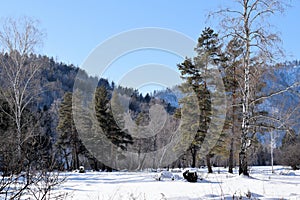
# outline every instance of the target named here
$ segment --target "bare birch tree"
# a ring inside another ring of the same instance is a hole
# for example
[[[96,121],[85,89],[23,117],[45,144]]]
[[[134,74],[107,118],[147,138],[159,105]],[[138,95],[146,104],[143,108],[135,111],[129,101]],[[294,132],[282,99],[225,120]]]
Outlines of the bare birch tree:
[[[3,156],[9,156],[7,162],[13,163],[6,168],[10,172],[0,174],[0,193],[1,199],[21,199],[25,196],[35,199],[62,199],[65,194],[54,191],[54,188],[65,181],[64,177],[61,177],[59,173],[49,172],[55,167],[55,162],[44,165],[40,159],[42,156],[43,143],[38,140],[40,133],[38,116],[33,116],[32,107],[40,93],[39,82],[39,73],[42,66],[34,54],[37,49],[41,45],[44,34],[38,27],[38,22],[30,18],[24,17],[18,19],[8,18],[3,20],[2,26],[0,29],[0,46],[1,50],[0,55],[0,84],[0,98],[4,103],[0,103],[0,113],[9,121],[7,134],[1,135],[1,144],[5,143],[4,150],[11,153]],[[32,162],[36,162],[34,166]]]
[[[5,19],[1,30],[0,31],[0,44],[2,56],[0,60],[1,70],[0,72],[2,85],[0,92],[1,97],[7,102],[12,112],[13,113],[6,113],[14,122],[16,128],[17,162],[20,163],[22,142],[26,139],[25,133],[23,133],[23,127],[26,126],[26,122],[22,119],[25,110],[35,99],[38,92],[37,75],[41,66],[38,62],[32,62],[30,59],[30,54],[34,53],[36,49],[41,45],[43,36],[44,36],[43,32],[37,28],[38,22],[30,18],[25,17],[17,19],[9,18]],[[4,112],[6,111],[0,106],[1,111]]]
[[[271,16],[277,13],[283,13],[288,5],[287,1],[279,0],[236,0],[236,5],[233,9],[229,8],[222,9],[211,14],[222,18],[220,22],[225,38],[230,39],[238,39],[242,41],[242,46],[243,52],[241,68],[243,69],[243,80],[240,85],[242,94],[242,107],[243,111],[241,129],[242,127],[241,140],[241,145],[239,155],[239,174],[249,175],[247,160],[247,150],[251,145],[251,141],[255,133],[255,129],[251,125],[250,121],[251,115],[251,106],[253,106],[255,100],[251,94],[251,80],[258,77],[255,77],[256,64],[261,62],[261,66],[266,66],[277,58],[275,57],[282,53],[281,49],[278,44],[280,43],[280,37],[272,31],[272,28],[267,19]]]

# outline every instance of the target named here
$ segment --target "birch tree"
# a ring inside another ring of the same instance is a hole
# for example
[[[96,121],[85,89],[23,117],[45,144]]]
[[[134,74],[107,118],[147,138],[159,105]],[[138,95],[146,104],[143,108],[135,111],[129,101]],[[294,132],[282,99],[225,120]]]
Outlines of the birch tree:
[[[242,63],[240,66],[243,70],[243,79],[240,85],[242,96],[242,106],[241,141],[241,145],[239,153],[239,174],[249,175],[247,160],[247,150],[251,145],[252,138],[254,137],[255,129],[250,122],[252,115],[253,106],[256,98],[251,93],[251,80],[257,78],[255,75],[258,62],[261,67],[266,67],[268,64],[273,62],[278,56],[282,54],[282,50],[279,46],[280,38],[273,30],[267,19],[273,15],[284,12],[286,7],[288,6],[287,1],[279,0],[235,0],[236,6],[232,8],[227,8],[211,13],[214,16],[222,17],[220,23],[225,39],[238,39],[242,41],[242,47],[243,51],[242,56]]]
[[[21,149],[22,143],[26,138],[23,128],[27,125],[23,120],[23,116],[26,109],[35,99],[39,90],[37,82],[38,80],[37,76],[41,65],[37,62],[31,61],[30,56],[41,44],[44,35],[42,31],[38,29],[38,22],[30,18],[24,17],[17,19],[9,18],[5,19],[2,27],[0,30],[0,46],[2,55],[0,59],[0,71],[2,86],[0,90],[0,95],[8,104],[12,112],[8,113],[0,106],[1,111],[7,114],[13,121],[16,128],[17,162],[21,160]]]

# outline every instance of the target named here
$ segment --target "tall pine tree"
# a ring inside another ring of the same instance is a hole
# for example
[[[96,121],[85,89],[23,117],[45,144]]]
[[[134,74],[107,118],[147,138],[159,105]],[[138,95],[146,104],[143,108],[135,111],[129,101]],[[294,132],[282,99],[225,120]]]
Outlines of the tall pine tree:
[[[67,170],[71,170],[78,169],[80,165],[79,154],[83,154],[86,150],[83,145],[80,139],[77,131],[76,128],[73,117],[72,102],[72,98],[76,98],[77,93],[72,94],[74,93],[67,92],[64,96],[64,97],[59,109],[59,123],[57,128],[59,136],[58,137],[56,144],[57,145],[59,150],[62,151],[63,157],[64,157]],[[71,158],[70,162],[69,158]]]
[[[198,40],[198,44],[195,50],[197,52],[197,56],[192,59],[187,59],[182,63],[178,65],[178,68],[181,72],[181,77],[185,80],[187,85],[192,88],[197,97],[199,113],[199,121],[197,134],[195,136],[190,148],[192,155],[192,167],[196,167],[196,160],[198,155],[198,151],[205,138],[210,124],[211,109],[211,98],[209,89],[207,85],[210,71],[212,66],[217,64],[223,59],[221,52],[221,46],[219,42],[218,35],[210,28],[205,28],[200,36]],[[213,172],[210,163],[210,159],[213,155],[210,151],[205,154],[207,162],[209,172]],[[196,109],[195,107],[190,109]]]
[[[127,131],[122,128],[122,124],[119,124],[115,121],[117,120],[121,123],[121,117],[119,112],[115,111],[115,117],[114,115],[111,103],[111,95],[107,88],[101,86],[96,89],[95,96],[95,109],[96,117],[98,124],[101,128],[102,132],[111,143],[122,150],[126,152],[128,144],[133,144],[131,135],[126,132]],[[113,156],[118,154],[116,152],[112,152],[114,148],[112,148],[110,153],[111,161],[113,162],[118,159]],[[113,100],[115,106],[119,105],[119,104],[115,96]],[[111,167],[113,166],[117,166],[118,163],[111,163]],[[107,170],[112,170],[109,166]]]

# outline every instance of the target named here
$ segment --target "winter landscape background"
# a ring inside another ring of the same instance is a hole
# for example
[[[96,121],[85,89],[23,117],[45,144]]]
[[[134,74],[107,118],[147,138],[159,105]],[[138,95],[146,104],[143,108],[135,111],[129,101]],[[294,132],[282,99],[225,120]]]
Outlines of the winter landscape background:
[[[214,2],[204,4],[199,2],[166,4],[157,2],[162,7],[138,3],[132,6],[120,2],[83,4],[74,3],[62,14],[61,8],[65,2],[54,12],[50,12],[52,4],[47,9],[38,3],[33,5],[13,2],[4,3],[0,27],[0,199],[300,199],[299,185],[300,181],[300,92],[300,50],[296,44],[298,28],[295,24],[299,2],[278,0],[238,0]],[[77,38],[79,33],[85,33],[86,40],[76,40],[76,49],[66,41]],[[78,66],[78,59],[91,43],[95,44],[85,55],[85,60]],[[46,39],[47,31],[43,27],[43,19],[49,28],[50,40]],[[99,34],[106,39],[99,44],[98,37],[92,37],[95,33]],[[282,16],[293,21],[282,25]],[[55,43],[52,36],[61,32]],[[66,29],[78,23],[76,30]],[[40,53],[44,43],[46,52]],[[82,8],[83,16],[77,15]],[[110,34],[117,27],[118,31]],[[73,13],[71,7],[78,12]],[[199,18],[200,26],[195,18]],[[126,8],[132,11],[126,13]],[[59,55],[64,57],[61,61]]]

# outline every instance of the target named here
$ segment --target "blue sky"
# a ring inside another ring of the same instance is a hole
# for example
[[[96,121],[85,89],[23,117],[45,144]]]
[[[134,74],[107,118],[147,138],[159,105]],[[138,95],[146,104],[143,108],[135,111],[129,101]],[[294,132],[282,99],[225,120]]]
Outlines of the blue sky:
[[[196,40],[201,32],[206,26],[213,25],[217,30],[217,23],[212,22],[206,23],[206,16],[209,11],[215,10],[222,6],[229,4],[230,0],[218,0],[202,1],[198,0],[182,1],[177,0],[171,1],[155,0],[147,1],[137,0],[123,1],[119,0],[101,1],[79,1],[63,0],[41,1],[34,0],[22,1],[11,0],[1,2],[0,13],[0,17],[17,17],[26,15],[38,19],[41,23],[41,28],[47,33],[41,53],[55,58],[59,61],[80,66],[88,56],[93,49],[112,36],[128,30],[146,27],[158,27],[171,29],[182,33]],[[293,0],[293,8],[289,8],[285,15],[276,17],[273,20],[274,24],[281,33],[283,41],[283,46],[288,54],[294,56],[286,58],[289,60],[294,59],[300,59],[300,47],[299,43],[300,29],[299,23],[300,15],[300,0]],[[123,65],[133,65],[137,66],[146,63],[156,62],[174,66],[183,59],[177,56],[161,54],[149,51],[146,53],[134,56],[130,56],[114,64],[115,69],[106,75],[111,79],[117,79],[116,75],[125,68]]]

